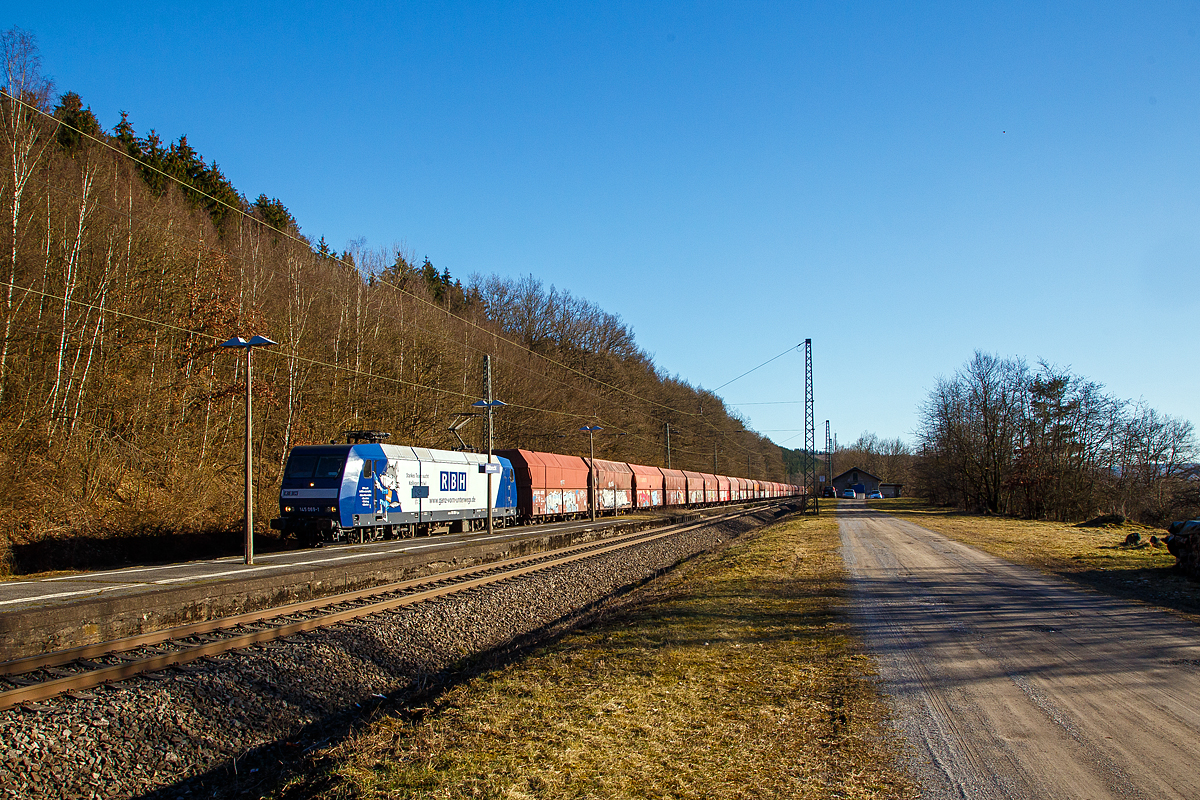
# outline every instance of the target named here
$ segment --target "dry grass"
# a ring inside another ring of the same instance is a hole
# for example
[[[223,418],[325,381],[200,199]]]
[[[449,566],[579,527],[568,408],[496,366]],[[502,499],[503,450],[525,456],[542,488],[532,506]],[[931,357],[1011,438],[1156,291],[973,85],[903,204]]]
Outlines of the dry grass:
[[[282,797],[369,798],[911,798],[917,794],[895,766],[896,746],[885,735],[886,708],[872,681],[869,662],[857,649],[841,610],[846,589],[835,520],[831,515],[785,522],[654,582],[596,623],[535,652],[521,662],[475,675],[423,708],[376,721],[345,742],[318,756],[312,773],[282,791]]]
[[[1155,547],[1148,543],[1151,536],[1165,537],[1165,531],[1132,523],[1091,528],[1064,523],[1025,520],[967,514],[930,505],[918,498],[897,498],[867,503],[872,508],[889,513],[1011,561],[1052,573],[1109,594],[1152,604],[1193,616],[1200,615],[1200,584],[1187,578],[1173,569],[1175,561],[1164,546]],[[1124,546],[1125,537],[1135,530],[1141,535],[1142,543],[1136,546]]]

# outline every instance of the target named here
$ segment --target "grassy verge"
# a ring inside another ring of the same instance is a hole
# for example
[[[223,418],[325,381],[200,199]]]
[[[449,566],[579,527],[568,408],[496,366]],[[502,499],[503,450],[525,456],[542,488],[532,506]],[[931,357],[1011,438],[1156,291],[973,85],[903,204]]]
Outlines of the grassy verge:
[[[1091,528],[1062,523],[973,515],[931,506],[916,497],[868,501],[868,507],[889,513],[1011,561],[1052,573],[1107,593],[1172,609],[1193,617],[1200,617],[1200,585],[1173,570],[1175,560],[1164,546],[1155,547],[1148,543],[1152,535],[1162,537],[1166,532],[1132,523]],[[1141,533],[1142,543],[1136,546],[1124,546],[1125,536],[1134,531]]]
[[[533,652],[521,662],[476,674],[420,709],[378,719],[341,744],[315,756],[311,771],[276,796],[342,798],[717,798],[910,798],[916,791],[897,770],[895,745],[886,737],[886,709],[870,677],[870,663],[857,649],[841,609],[846,588],[834,518],[828,516],[783,522],[716,555],[701,558],[638,591],[596,623]]]

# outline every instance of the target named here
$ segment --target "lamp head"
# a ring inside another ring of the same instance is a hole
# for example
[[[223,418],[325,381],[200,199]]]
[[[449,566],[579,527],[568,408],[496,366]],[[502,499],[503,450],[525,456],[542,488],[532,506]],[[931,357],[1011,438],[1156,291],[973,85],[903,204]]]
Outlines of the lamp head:
[[[265,337],[256,335],[248,341],[239,336],[230,339],[220,344],[221,347],[236,347],[249,348],[257,346],[272,346],[278,343]]]

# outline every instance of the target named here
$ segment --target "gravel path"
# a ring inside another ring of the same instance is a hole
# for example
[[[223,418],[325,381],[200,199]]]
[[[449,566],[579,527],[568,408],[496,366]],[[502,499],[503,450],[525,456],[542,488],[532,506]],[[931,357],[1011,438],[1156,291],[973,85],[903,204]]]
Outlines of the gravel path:
[[[1167,613],[1095,593],[978,551],[916,525],[850,502],[837,509],[844,557],[855,587],[857,620],[878,663],[883,687],[895,701],[898,727],[912,745],[912,770],[922,783],[926,800],[1009,798],[1060,798],[1142,800],[1200,798],[1200,643],[1195,625]]]
[[[455,681],[455,670],[473,655],[499,659],[588,619],[602,608],[604,600],[684,560],[775,519],[774,512],[763,512],[531,576],[320,631],[26,708],[0,712],[0,798],[158,798],[254,796],[275,786],[306,750],[340,738],[381,704],[391,704]]]

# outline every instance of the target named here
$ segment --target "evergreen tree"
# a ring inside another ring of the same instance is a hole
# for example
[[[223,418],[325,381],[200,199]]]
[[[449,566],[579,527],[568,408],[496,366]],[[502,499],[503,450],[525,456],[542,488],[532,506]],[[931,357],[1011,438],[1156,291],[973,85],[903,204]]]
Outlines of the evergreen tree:
[[[99,123],[89,107],[85,108],[79,95],[74,92],[66,92],[60,99],[53,113],[54,117],[63,124],[59,125],[56,134],[57,141],[62,148],[73,154],[86,145],[88,136],[99,138],[102,133]]]
[[[153,194],[158,197],[163,196],[166,192],[168,180],[165,174],[167,164],[165,160],[166,150],[162,147],[162,143],[155,130],[151,129],[146,138],[136,140],[137,152],[137,157],[141,165],[140,172],[144,181]]]
[[[281,232],[288,232],[296,223],[288,210],[277,197],[268,199],[265,194],[260,194],[252,207],[253,213],[260,219],[272,228]]]
[[[140,157],[141,153],[136,137],[134,129],[128,119],[128,113],[121,110],[121,120],[113,129],[113,136],[121,145],[127,153],[135,157]]]
[[[141,165],[139,171],[145,183],[156,196],[163,196],[172,177],[180,182],[184,196],[194,208],[204,208],[218,229],[234,210],[246,210],[247,205],[243,197],[223,174],[215,162],[210,167],[188,141],[186,135],[180,137],[179,141],[165,148],[153,128],[145,139],[138,139],[126,112],[121,111],[121,120],[113,129],[113,136]]]

